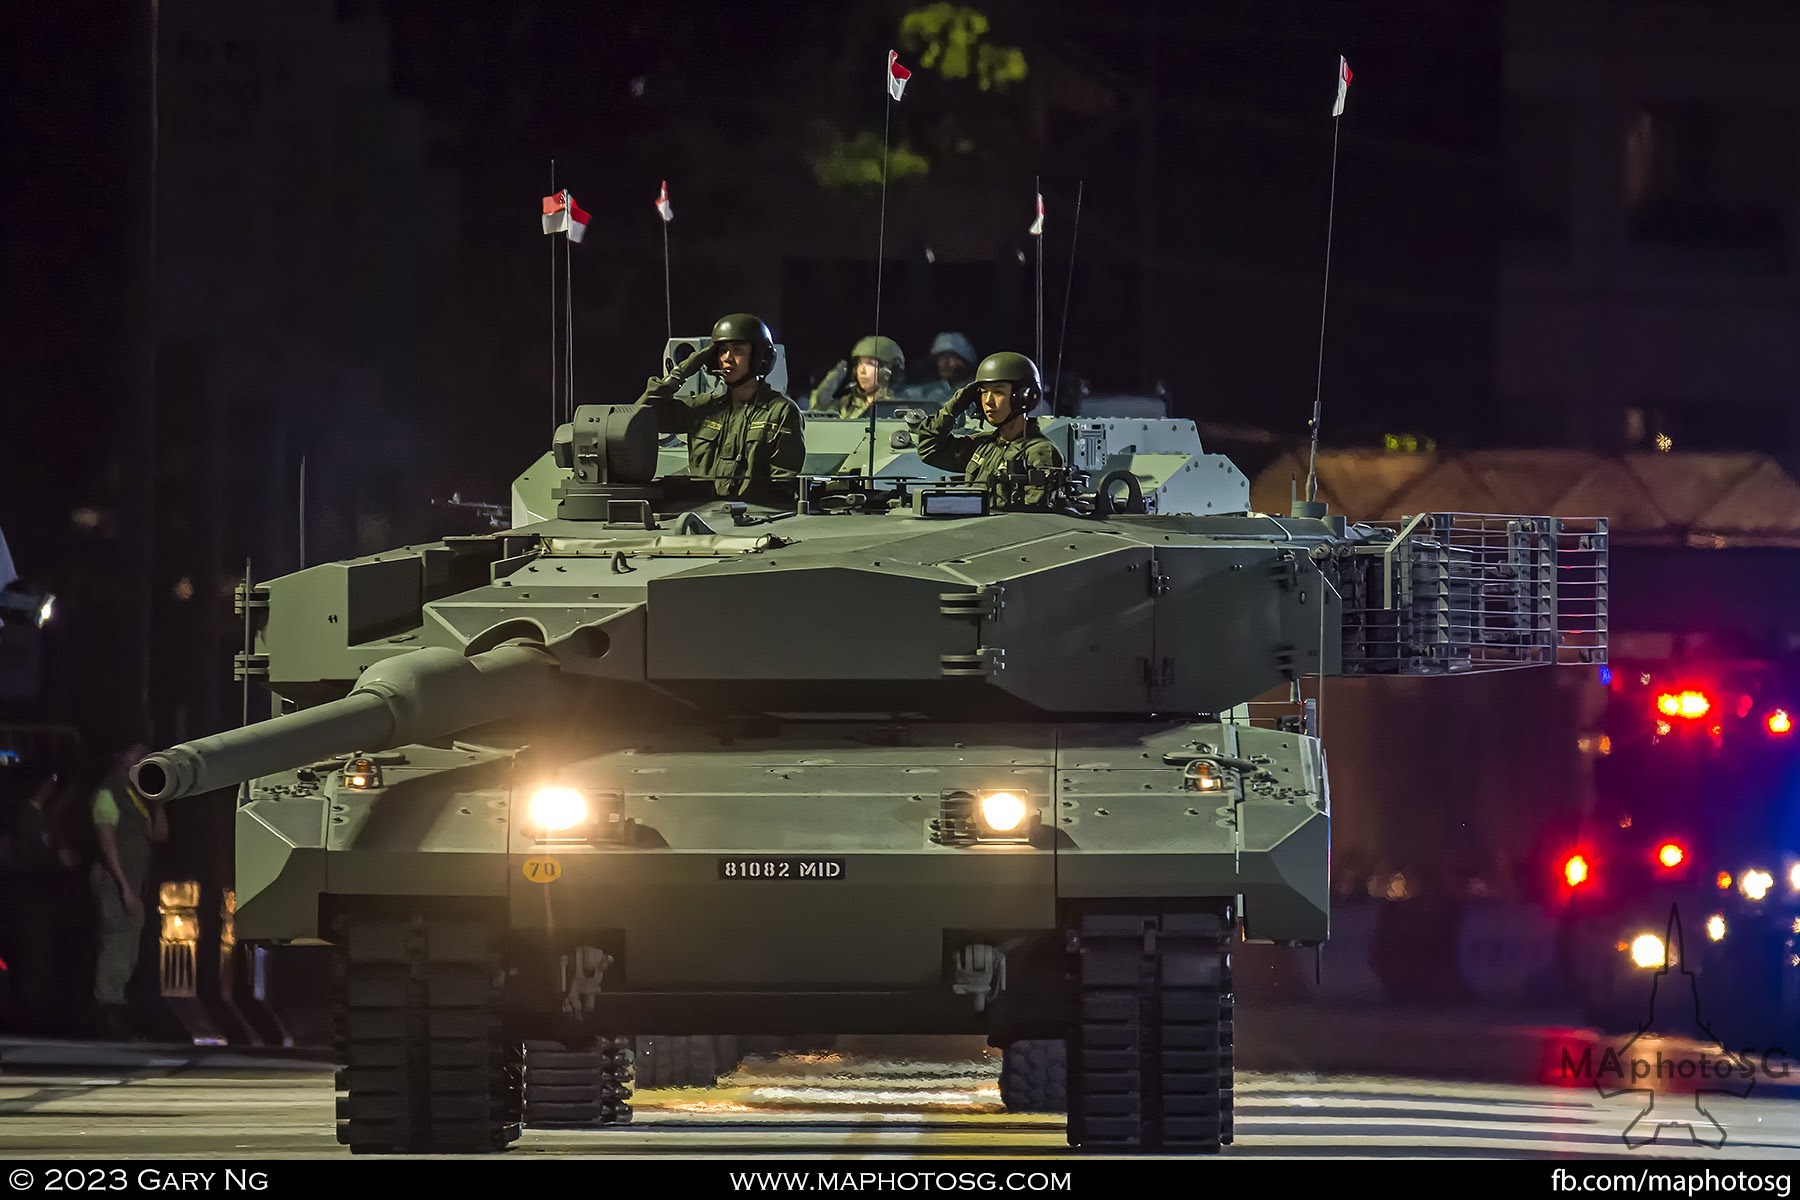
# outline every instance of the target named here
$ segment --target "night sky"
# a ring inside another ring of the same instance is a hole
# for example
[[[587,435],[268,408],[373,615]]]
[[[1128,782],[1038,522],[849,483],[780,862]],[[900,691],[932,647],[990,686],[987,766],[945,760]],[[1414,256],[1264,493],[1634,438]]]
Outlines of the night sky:
[[[1317,377],[1328,214],[1332,241],[1323,373],[1326,440],[1366,441],[1396,427],[1479,444],[1491,426],[1499,154],[1500,24],[1497,4],[1399,0],[1197,3],[988,0],[986,44],[1023,55],[1024,82],[991,90],[929,69],[901,24],[922,2],[806,5],[167,0],[8,6],[4,39],[6,179],[0,247],[0,521],[21,571],[64,598],[45,699],[31,714],[77,723],[102,742],[143,728],[166,740],[236,723],[230,590],[248,559],[274,574],[311,562],[476,528],[441,503],[452,494],[505,503],[509,481],[546,447],[550,430],[550,248],[536,217],[551,171],[592,215],[591,233],[572,250],[577,401],[630,401],[657,365],[666,328],[659,182],[671,185],[670,306],[678,335],[746,307],[773,325],[802,391],[874,325],[877,233],[885,227],[880,321],[921,367],[935,331],[962,328],[982,351],[1033,348],[1035,243],[1025,232],[1037,180],[1050,210],[1044,246],[1046,363],[1102,392],[1166,389],[1175,415],[1304,437]],[[878,188],[821,185],[814,170],[839,145],[879,146],[885,115],[890,144],[921,156],[929,168]],[[916,70],[903,102],[887,107],[881,67],[891,46]],[[1338,140],[1332,212],[1333,98],[1339,53],[1356,73]]]

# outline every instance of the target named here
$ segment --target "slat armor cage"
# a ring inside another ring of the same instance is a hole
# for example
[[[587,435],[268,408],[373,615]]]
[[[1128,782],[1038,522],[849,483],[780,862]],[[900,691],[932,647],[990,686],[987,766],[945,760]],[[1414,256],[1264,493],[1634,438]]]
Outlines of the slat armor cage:
[[[1426,512],[1397,521],[1370,521],[1360,528],[1386,532],[1338,553],[1339,586],[1344,600],[1343,672],[1348,675],[1428,675],[1560,664],[1595,664],[1607,661],[1608,519]]]

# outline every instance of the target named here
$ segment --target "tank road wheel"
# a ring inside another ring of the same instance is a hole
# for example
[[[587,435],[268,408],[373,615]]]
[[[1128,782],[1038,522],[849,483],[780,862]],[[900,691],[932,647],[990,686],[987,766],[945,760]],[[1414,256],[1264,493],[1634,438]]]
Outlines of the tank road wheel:
[[[633,1073],[633,1054],[630,1038],[594,1038],[572,1045],[556,1041],[529,1041],[525,1042],[524,1121],[527,1128],[553,1126],[592,1126],[630,1123],[633,1114],[630,1102]]]
[[[691,1087],[711,1087],[723,1076],[736,1070],[742,1057],[736,1036],[690,1036],[641,1036],[636,1039],[636,1076],[639,1087],[648,1088]]]
[[[340,987],[338,1008],[337,1139],[356,1153],[482,1153],[502,1150],[521,1135],[522,1047],[504,1039],[501,1026],[502,970],[495,929],[481,918],[416,909],[347,914],[338,924]]]
[[[1093,902],[1076,911],[1078,1010],[1068,1069],[1069,1143],[1091,1153],[1215,1153],[1232,1141],[1233,1051],[1230,951],[1235,915],[1228,901],[1164,901]]]
[[[1068,1112],[1067,1061],[1066,1042],[1060,1039],[1023,1039],[1004,1047],[999,1084],[1002,1101],[1010,1112]]]

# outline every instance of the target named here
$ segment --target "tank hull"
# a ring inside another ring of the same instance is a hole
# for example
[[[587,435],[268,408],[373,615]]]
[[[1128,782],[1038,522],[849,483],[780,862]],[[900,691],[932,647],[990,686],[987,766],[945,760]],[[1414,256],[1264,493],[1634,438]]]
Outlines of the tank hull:
[[[985,1029],[992,1010],[955,991],[957,953],[979,944],[1030,957],[1059,942],[1071,905],[1113,899],[1240,899],[1245,937],[1314,945],[1327,937],[1325,861],[1329,816],[1319,745],[1308,736],[1233,724],[1068,724],[788,724],[750,736],[695,730],[657,733],[548,765],[476,750],[415,747],[390,755],[379,788],[353,791],[330,779],[311,792],[287,776],[259,780],[239,815],[238,936],[254,940],[331,939],[330,914],[353,899],[490,897],[509,949],[509,1009],[523,1018],[562,1012],[564,965],[579,946],[596,947],[611,959],[585,1020],[596,1028],[666,1033],[727,1029],[743,1032],[953,1032]],[[529,795],[544,782],[577,789],[592,800],[602,819],[582,836],[545,836],[530,824]],[[1008,836],[956,836],[946,806],[1000,790],[1020,797],[1030,817]],[[1200,791],[1186,763],[1197,752],[1256,763],[1263,777]]]

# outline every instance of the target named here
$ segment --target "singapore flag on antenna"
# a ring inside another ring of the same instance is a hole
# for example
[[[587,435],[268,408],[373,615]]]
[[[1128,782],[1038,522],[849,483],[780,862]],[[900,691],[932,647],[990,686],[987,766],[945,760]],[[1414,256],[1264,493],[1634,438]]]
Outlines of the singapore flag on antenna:
[[[585,234],[590,218],[589,214],[578,205],[568,190],[564,189],[552,195],[542,197],[542,212],[543,230],[546,235],[564,232],[569,242],[580,242]]]
[[[656,209],[665,223],[672,221],[672,208],[669,200],[666,180],[661,183],[661,189],[656,204]]]
[[[1348,88],[1352,79],[1352,73],[1345,58],[1340,55],[1340,65],[1338,76],[1337,92],[1331,116],[1336,117],[1341,116],[1344,111]]]
[[[899,63],[896,51],[890,50],[887,72],[887,87],[892,100],[901,101],[904,89],[911,75],[911,71]]]

